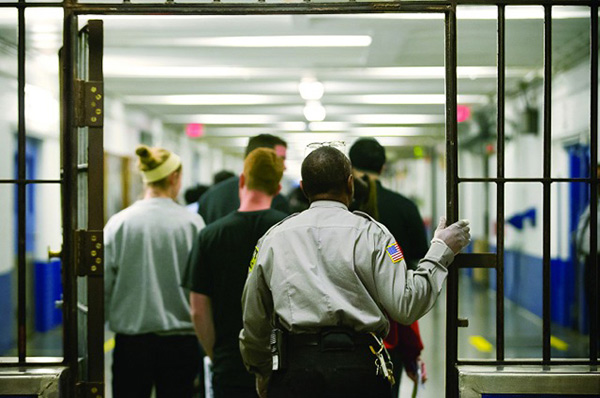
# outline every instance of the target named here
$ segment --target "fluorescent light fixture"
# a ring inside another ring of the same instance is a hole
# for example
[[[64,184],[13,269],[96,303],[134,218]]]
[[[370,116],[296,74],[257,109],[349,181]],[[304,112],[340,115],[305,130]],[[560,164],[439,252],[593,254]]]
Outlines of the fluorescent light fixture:
[[[276,128],[279,130],[288,131],[302,131],[306,130],[307,126],[308,125],[304,122],[300,121],[292,121],[288,122],[282,122],[278,124]]]
[[[360,115],[351,115],[346,118],[353,122],[363,124],[396,124],[400,125],[405,124],[442,124],[446,121],[443,115],[412,114],[411,114],[364,114]]]
[[[426,105],[445,104],[446,100],[445,94],[375,94],[371,95],[344,96],[348,101],[352,103],[370,104],[392,105],[395,104],[413,104]],[[487,102],[487,97],[483,95],[458,95],[458,103],[483,103]],[[344,102],[344,98],[340,98],[340,102]]]
[[[266,124],[278,122],[280,119],[272,115],[259,115],[237,114],[200,114],[198,115],[167,115],[163,118],[166,122],[177,123],[200,123],[209,125],[212,124],[222,124],[229,125],[242,124],[246,125],[253,124]]]
[[[444,20],[444,13],[386,13],[384,14],[367,14],[345,15],[336,15],[336,18],[351,19],[381,19],[404,20]],[[494,6],[471,6],[459,5],[456,9],[456,16],[458,20],[493,20],[497,19],[497,8]],[[506,10],[505,18],[508,20],[529,19],[544,19],[544,11],[542,6],[508,6]],[[565,7],[559,6],[554,6],[552,15],[553,19],[589,18],[590,15],[589,8],[572,6]],[[311,16],[312,19],[331,19],[331,16]]]
[[[179,46],[184,46],[233,47],[264,48],[313,47],[368,47],[372,41],[371,37],[367,35],[287,35],[282,36],[247,36],[225,37],[203,37],[156,39],[151,40],[153,45]]]
[[[152,78],[199,79],[238,78],[245,79],[261,77],[276,78],[295,78],[303,73],[302,69],[288,68],[257,68],[218,66],[205,67],[187,66],[154,66],[142,63],[133,63],[125,57],[105,57],[104,64],[104,72],[106,77],[133,78]],[[337,79],[352,77],[365,78],[400,79],[445,79],[445,70],[444,66],[434,67],[423,67],[382,67],[360,68],[341,68],[330,71],[324,70],[321,74]],[[492,66],[457,67],[457,75],[459,79],[496,78],[497,74],[497,68]],[[530,73],[532,69],[520,68],[506,68],[506,78],[516,77],[520,78]]]
[[[404,78],[411,79],[415,78],[426,79],[443,79],[445,76],[445,69],[442,65],[438,67],[383,67],[367,68],[359,70],[350,71],[350,73],[359,76],[377,77],[386,78]],[[482,66],[460,67],[457,68],[457,77],[473,79],[482,78],[495,78],[497,75],[497,68],[493,66]],[[506,77],[520,77],[524,76],[532,70],[521,68],[506,68]],[[344,76],[349,73],[342,71],[339,76]]]
[[[201,94],[197,95],[164,95],[144,96],[140,95],[132,96],[124,96],[124,103],[148,105],[261,105],[265,104],[280,103],[274,98],[287,98],[282,96],[277,97],[269,95],[239,94]],[[289,96],[287,101],[293,101],[294,97]]]
[[[423,136],[432,137],[430,129],[417,127],[382,127],[358,127],[352,128],[351,133],[360,136],[376,137],[385,136],[412,137],[418,137]],[[444,131],[442,127],[438,135],[442,138],[444,138]]]
[[[315,121],[309,123],[308,126],[309,130],[314,131],[348,131],[350,124],[346,122],[336,122],[330,121],[326,122],[322,121],[319,122]]]
[[[313,78],[303,78],[299,84],[299,90],[301,97],[305,100],[320,100],[324,93],[324,87],[322,83],[317,80]]]
[[[326,111],[319,101],[307,101],[303,111],[305,118],[310,122],[320,122],[324,120],[326,116]]]

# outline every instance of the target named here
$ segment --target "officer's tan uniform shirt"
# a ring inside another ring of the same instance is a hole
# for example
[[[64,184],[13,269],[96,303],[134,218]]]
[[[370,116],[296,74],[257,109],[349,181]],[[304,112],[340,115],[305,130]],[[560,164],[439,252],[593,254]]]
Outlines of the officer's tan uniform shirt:
[[[312,203],[309,209],[285,220],[270,229],[258,243],[242,299],[244,328],[240,334],[240,349],[245,363],[250,371],[265,376],[270,373],[271,363],[269,340],[275,316],[282,327],[293,334],[315,332],[325,327],[344,326],[360,332],[374,332],[383,337],[388,334],[389,324],[386,315],[402,323],[409,324],[427,313],[435,303],[447,274],[446,266],[455,258],[452,252],[444,243],[435,240],[416,271],[408,270],[404,260],[393,259],[386,249],[395,243],[395,239],[385,227],[361,213],[351,213],[343,203],[331,201],[318,201]]]

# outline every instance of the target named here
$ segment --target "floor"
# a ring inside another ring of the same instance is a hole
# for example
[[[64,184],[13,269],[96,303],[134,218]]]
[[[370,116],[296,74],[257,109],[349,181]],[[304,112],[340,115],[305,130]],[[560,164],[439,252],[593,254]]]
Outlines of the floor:
[[[473,283],[467,278],[462,278],[459,290],[459,316],[469,318],[469,327],[459,329],[459,357],[473,359],[495,359],[495,292]],[[438,398],[444,396],[445,318],[445,292],[442,292],[439,301],[429,313],[419,321],[422,337],[425,347],[422,356],[426,365],[428,380],[419,391],[419,398]],[[505,334],[506,358],[540,358],[542,350],[542,323],[541,319],[509,301],[505,301]],[[570,358],[587,356],[588,338],[574,331],[552,325],[552,356]],[[36,334],[28,343],[29,355],[42,356],[60,356],[62,351],[61,338],[62,331],[60,327],[49,332]],[[111,398],[110,387],[110,369],[113,343],[112,335],[107,329],[105,337],[106,398]],[[412,397],[414,384],[404,374],[401,381],[400,398]]]

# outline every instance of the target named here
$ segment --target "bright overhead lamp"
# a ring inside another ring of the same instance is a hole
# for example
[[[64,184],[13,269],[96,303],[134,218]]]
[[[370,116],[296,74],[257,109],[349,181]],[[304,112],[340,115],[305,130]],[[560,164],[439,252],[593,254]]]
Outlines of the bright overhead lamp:
[[[319,101],[307,101],[303,112],[305,117],[307,121],[312,122],[320,122],[324,120],[326,116],[326,110]]]
[[[348,117],[348,120],[356,123],[365,124],[396,124],[400,125],[405,124],[442,124],[446,121],[443,115],[413,114],[363,114],[361,115],[352,115]]]
[[[314,78],[303,78],[299,84],[299,91],[302,98],[307,101],[310,100],[320,100],[324,93],[324,85],[320,82]]]
[[[272,115],[259,115],[237,114],[201,114],[197,115],[166,115],[164,118],[165,121],[173,123],[200,123],[209,125],[212,124],[234,125],[239,124],[247,125],[256,124],[268,124],[277,122],[282,120]]]
[[[389,105],[408,105],[412,104],[423,105],[427,105],[446,104],[446,94],[370,94],[368,95],[347,96],[348,101],[352,101],[356,97],[357,103],[366,104]],[[458,95],[458,103],[484,103],[487,101],[487,97],[483,95]]]
[[[241,94],[195,94],[191,95],[166,95],[144,96],[140,95],[124,96],[124,103],[150,105],[259,105],[277,103],[273,96],[267,95]]]
[[[372,43],[371,37],[367,35],[289,35],[287,36],[248,36],[226,37],[201,37],[183,38],[153,39],[153,45],[184,46],[233,47],[264,48],[281,47],[367,47]]]
[[[330,121],[326,122],[322,121],[319,122],[315,121],[309,123],[308,126],[309,130],[314,131],[348,131],[350,124],[346,122],[336,122]]]
[[[336,15],[336,18],[342,19],[371,19],[376,20],[380,19],[401,20],[444,20],[444,13],[386,13],[384,14],[376,14]],[[498,16],[497,8],[494,6],[467,6],[461,5],[456,8],[456,18],[459,20],[495,20]],[[544,11],[542,6],[512,6],[506,8],[505,18],[508,20],[531,19],[544,19]],[[589,8],[584,7],[566,6],[554,6],[552,12],[552,19],[561,19],[588,18],[590,15]],[[331,16],[324,16],[319,15],[310,17],[313,19],[320,19],[331,18]]]
[[[351,130],[351,133],[356,134],[360,136],[376,137],[382,136],[405,137],[409,137],[432,136],[431,132],[429,129],[421,127],[386,127],[378,126],[376,127],[356,127]],[[441,137],[443,137],[443,129],[441,129]]]

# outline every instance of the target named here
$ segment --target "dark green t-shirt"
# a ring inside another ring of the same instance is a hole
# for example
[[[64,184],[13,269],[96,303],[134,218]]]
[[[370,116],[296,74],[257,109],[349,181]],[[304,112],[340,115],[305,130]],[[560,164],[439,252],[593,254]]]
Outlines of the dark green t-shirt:
[[[254,377],[247,372],[243,364],[239,350],[238,336],[242,326],[241,296],[248,273],[249,265],[257,242],[269,228],[286,217],[285,213],[271,209],[259,211],[249,212],[235,211],[207,226],[200,233],[193,247],[184,279],[183,286],[194,292],[211,297],[212,312],[215,329],[215,342],[213,360],[213,370],[215,381],[223,385],[254,386]]]

